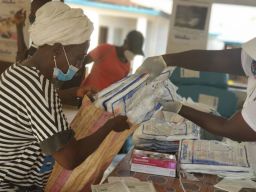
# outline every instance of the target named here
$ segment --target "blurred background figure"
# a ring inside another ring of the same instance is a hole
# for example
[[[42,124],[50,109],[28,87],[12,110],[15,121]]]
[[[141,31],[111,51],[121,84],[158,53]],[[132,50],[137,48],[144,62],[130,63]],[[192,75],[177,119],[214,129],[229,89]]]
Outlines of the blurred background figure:
[[[33,55],[37,49],[33,44],[28,48],[25,42],[24,37],[23,29],[25,25],[26,15],[26,11],[22,9],[21,8],[15,15],[15,20],[17,31],[17,48],[18,48],[16,57],[16,61],[20,62],[28,58],[28,57]],[[36,16],[36,11],[41,7],[48,2],[52,1],[50,0],[33,0],[31,3],[29,18],[30,25],[31,23],[32,25],[35,20]],[[59,0],[62,2],[64,2],[64,0]]]
[[[85,64],[92,62],[94,62],[91,72],[88,77],[84,79],[78,90],[77,95],[78,97],[82,97],[86,94],[88,96],[92,99],[92,96],[96,93],[127,76],[131,70],[131,62],[136,55],[144,55],[142,50],[144,39],[143,35],[139,32],[134,30],[128,33],[126,37],[122,46],[118,46],[107,44],[102,44],[97,47],[88,54],[85,59]]]

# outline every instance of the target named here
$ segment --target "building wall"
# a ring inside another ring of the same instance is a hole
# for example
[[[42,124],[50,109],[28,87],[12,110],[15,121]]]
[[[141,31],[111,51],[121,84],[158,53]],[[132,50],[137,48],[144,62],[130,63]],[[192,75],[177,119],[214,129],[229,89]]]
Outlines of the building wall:
[[[99,15],[99,26],[97,27],[104,26],[108,28],[108,35],[107,42],[111,44],[120,45],[122,45],[127,33],[132,30],[136,29],[136,25],[137,21],[135,18],[130,18],[120,17],[105,15]]]
[[[155,18],[154,20],[150,20],[148,23],[147,33],[146,35],[145,54],[146,57],[149,56],[157,55],[166,53],[167,42],[168,38],[169,20],[161,18]]]

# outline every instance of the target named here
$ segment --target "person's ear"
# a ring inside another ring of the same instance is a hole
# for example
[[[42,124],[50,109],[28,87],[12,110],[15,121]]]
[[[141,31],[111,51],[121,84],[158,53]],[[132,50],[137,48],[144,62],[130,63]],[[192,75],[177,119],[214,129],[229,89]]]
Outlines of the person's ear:
[[[124,50],[128,50],[129,48],[129,44],[127,40],[125,40],[123,46],[122,46]]]
[[[123,44],[124,46],[128,46],[128,42],[127,39],[125,39]]]
[[[55,43],[52,48],[54,56],[58,56],[58,55],[62,54],[63,51],[62,44],[58,43]]]

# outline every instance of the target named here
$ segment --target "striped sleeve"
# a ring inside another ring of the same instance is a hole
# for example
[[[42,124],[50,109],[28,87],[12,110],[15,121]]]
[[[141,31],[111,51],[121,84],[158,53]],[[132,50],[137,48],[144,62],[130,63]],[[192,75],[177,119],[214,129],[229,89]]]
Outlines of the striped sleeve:
[[[28,115],[30,119],[30,123],[31,131],[34,136],[39,143],[41,148],[43,152],[47,154],[51,154],[61,149],[74,136],[73,132],[70,128],[63,112],[59,97],[52,83],[41,74],[34,68],[32,69],[28,67],[21,66],[13,68],[11,72],[6,74],[6,78],[10,80],[14,86],[15,92],[19,98],[23,101]]]

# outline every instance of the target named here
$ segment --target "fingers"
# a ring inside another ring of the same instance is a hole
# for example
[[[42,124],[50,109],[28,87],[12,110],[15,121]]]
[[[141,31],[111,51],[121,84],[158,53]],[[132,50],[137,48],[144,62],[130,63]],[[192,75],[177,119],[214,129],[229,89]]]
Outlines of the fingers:
[[[150,74],[148,78],[147,79],[148,84],[149,83],[153,81],[156,77],[154,74]]]
[[[85,93],[93,103],[95,100],[94,95],[95,97],[95,93],[94,93],[90,90],[89,90]]]
[[[135,74],[140,75],[146,73],[145,69],[141,66],[142,67],[140,67],[136,70]]]
[[[126,129],[130,129],[128,128],[132,127],[133,124],[129,121],[127,121],[129,127]]]
[[[127,121],[128,117],[127,119],[127,116],[119,115],[115,117],[114,118],[120,121]]]
[[[79,88],[76,93],[77,96],[79,97],[83,97],[85,94],[85,92],[83,88]]]
[[[84,97],[85,95],[93,102],[95,101],[95,97],[98,91],[94,89],[89,88],[85,88],[81,86],[77,89],[76,94],[76,96],[80,97]]]
[[[126,116],[119,115],[109,120],[108,121],[105,125],[106,126],[112,130],[116,132],[121,132],[130,128],[130,124],[128,123],[127,118]]]
[[[14,18],[15,23],[19,25],[24,25],[26,17],[26,11],[22,9],[21,9],[15,13]]]
[[[20,9],[20,10],[16,12],[15,16],[22,17],[26,15],[26,11],[22,9]]]
[[[23,11],[23,9],[21,9],[17,11],[16,14],[21,14]]]

